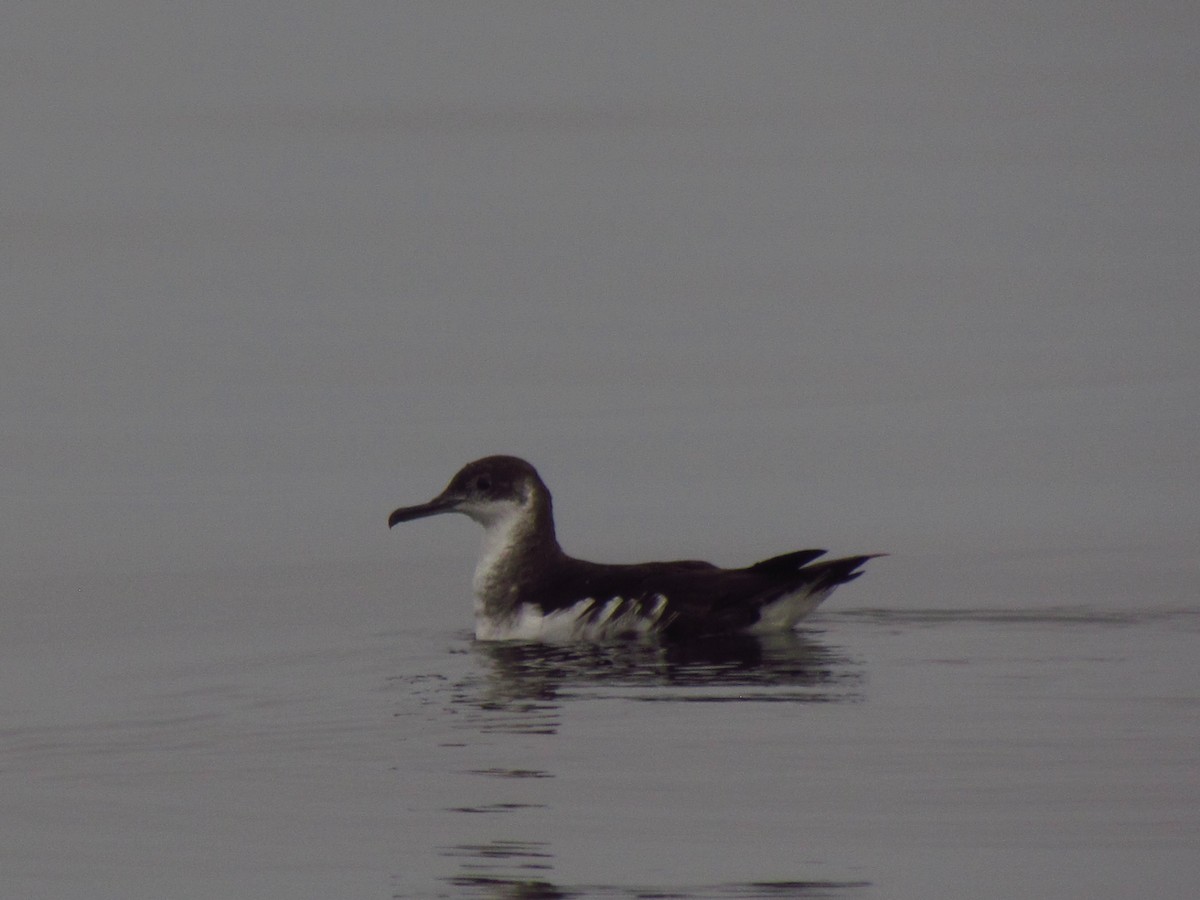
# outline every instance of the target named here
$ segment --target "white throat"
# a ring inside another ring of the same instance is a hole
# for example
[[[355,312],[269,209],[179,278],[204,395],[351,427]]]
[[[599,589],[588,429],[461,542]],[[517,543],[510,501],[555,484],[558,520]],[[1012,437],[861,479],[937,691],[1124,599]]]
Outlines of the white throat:
[[[493,504],[487,511],[487,515],[471,515],[485,526],[480,555],[473,578],[473,590],[480,599],[492,596],[499,588],[503,573],[514,550],[528,532],[532,525],[529,506],[515,503]]]

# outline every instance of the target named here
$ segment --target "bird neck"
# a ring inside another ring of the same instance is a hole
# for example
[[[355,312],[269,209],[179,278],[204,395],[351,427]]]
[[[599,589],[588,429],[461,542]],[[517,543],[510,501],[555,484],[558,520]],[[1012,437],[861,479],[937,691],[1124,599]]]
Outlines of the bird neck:
[[[509,510],[486,523],[480,557],[475,571],[473,583],[474,591],[486,610],[492,614],[512,609],[521,599],[522,590],[564,558],[564,553],[557,542],[549,494],[543,489],[534,489],[524,503]]]

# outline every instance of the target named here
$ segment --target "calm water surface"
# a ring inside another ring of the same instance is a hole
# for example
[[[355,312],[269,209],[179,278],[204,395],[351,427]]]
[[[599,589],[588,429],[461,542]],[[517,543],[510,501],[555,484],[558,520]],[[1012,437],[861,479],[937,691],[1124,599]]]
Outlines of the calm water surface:
[[[511,897],[659,897],[1188,896],[1200,872],[1200,704],[1195,691],[1200,615],[1171,609],[1099,612],[1066,607],[1035,610],[830,610],[794,636],[673,646],[480,644],[458,630],[372,632],[334,627],[282,635],[276,651],[261,652],[262,637],[215,629],[197,638],[160,631],[112,643],[79,638],[49,685],[45,661],[34,650],[5,658],[7,694],[1,740],[6,885],[16,896]]]

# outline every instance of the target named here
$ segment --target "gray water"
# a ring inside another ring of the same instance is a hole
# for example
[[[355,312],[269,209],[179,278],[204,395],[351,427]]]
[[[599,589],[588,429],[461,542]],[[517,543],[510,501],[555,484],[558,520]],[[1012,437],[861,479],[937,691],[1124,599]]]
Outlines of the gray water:
[[[0,414],[0,897],[1192,897],[1200,877],[1200,488],[1195,458],[1200,434],[1200,156],[1200,14],[1168,4],[1028,12],[786,4],[145,4],[8,5],[0,13],[2,103]],[[386,529],[389,509],[430,498],[464,461],[497,451],[529,457],[554,490],[561,542],[571,553],[608,561],[697,556],[732,566],[801,547],[891,554],[834,595],[795,637],[670,647],[479,645],[469,637],[475,526],[449,518]]]

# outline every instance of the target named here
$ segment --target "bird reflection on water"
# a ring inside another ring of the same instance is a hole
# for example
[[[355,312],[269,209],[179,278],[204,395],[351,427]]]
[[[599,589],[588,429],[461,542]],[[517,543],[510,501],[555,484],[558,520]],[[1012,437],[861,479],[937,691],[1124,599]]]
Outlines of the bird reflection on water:
[[[467,652],[477,661],[474,672],[450,688],[456,730],[466,729],[478,735],[557,735],[564,719],[591,701],[647,703],[765,703],[817,704],[859,701],[864,679],[862,665],[822,641],[819,631],[765,636],[734,636],[682,643],[639,641],[603,644],[553,644],[516,642],[473,642]],[[631,886],[562,884],[554,878],[555,852],[549,842],[518,839],[519,834],[546,833],[533,823],[556,813],[541,802],[482,807],[455,807],[453,811],[498,813],[504,837],[445,846],[441,855],[456,862],[457,873],[446,880],[457,896],[513,900],[578,897],[774,898],[844,898],[860,896],[869,884],[857,881],[796,880],[709,885]],[[488,765],[470,770],[472,775],[503,779],[521,794],[538,784],[553,785],[553,751],[517,769]],[[553,789],[524,799],[552,801]],[[519,809],[526,811],[515,820],[510,814]],[[476,823],[489,817],[472,816]]]
[[[624,699],[641,702],[762,702],[807,703],[845,702],[859,699],[862,670],[841,652],[802,632],[767,636],[734,635],[678,643],[642,641],[602,644],[581,643],[557,645],[529,642],[474,642],[471,650],[483,663],[483,674],[458,685],[454,702],[475,712],[463,724],[486,731],[554,733],[563,703],[599,699]]]
[[[871,882],[800,881],[758,882],[663,890],[596,885],[564,887],[539,879],[513,879],[465,876],[450,880],[452,885],[462,891],[462,896],[482,898],[486,900],[566,900],[570,898],[628,898],[632,900],[749,900],[850,900],[864,895]]]

